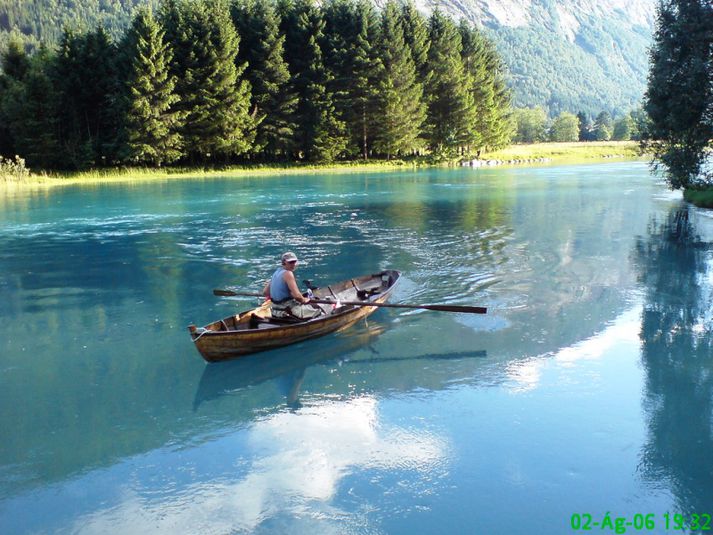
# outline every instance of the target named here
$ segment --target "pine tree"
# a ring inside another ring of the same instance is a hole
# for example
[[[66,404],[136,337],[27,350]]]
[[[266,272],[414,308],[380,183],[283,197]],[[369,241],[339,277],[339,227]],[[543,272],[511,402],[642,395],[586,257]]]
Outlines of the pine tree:
[[[48,170],[59,167],[60,148],[57,132],[57,112],[56,91],[52,78],[49,73],[52,67],[52,58],[46,48],[41,48],[39,52],[25,62],[22,71],[10,71],[22,78],[18,79],[3,75],[0,84],[3,88],[0,104],[0,115],[3,121],[4,134],[9,136],[8,148],[13,149],[11,153],[2,151],[7,158],[18,154],[22,156],[31,168]]]
[[[323,61],[328,74],[327,92],[330,94],[334,107],[335,114],[338,120],[344,123],[346,129],[349,130],[349,120],[352,116],[353,104],[351,100],[351,87],[355,73],[355,47],[357,31],[356,25],[355,6],[353,0],[329,0],[322,3],[321,11],[323,16],[324,24],[323,34],[319,42],[323,55]],[[358,146],[352,145],[347,145],[347,151],[352,154],[358,153]],[[354,137],[350,135],[348,141]]]
[[[515,127],[512,115],[510,93],[506,85],[503,72],[504,66],[492,43],[476,29],[463,20],[459,27],[462,43],[462,58],[465,71],[469,77],[468,88],[473,96],[473,101],[476,108],[476,119],[472,126],[473,131],[471,135],[474,145],[471,147],[478,155],[482,149],[493,150],[507,145],[514,134]]]
[[[382,64],[377,55],[375,44],[377,40],[378,22],[375,12],[369,0],[363,0],[358,3],[355,14],[357,34],[355,38],[352,74],[349,85],[349,100],[351,104],[348,116],[348,126],[353,143],[360,148],[360,152],[363,159],[367,160],[374,141],[378,110],[378,100],[377,83],[383,68]]]
[[[579,141],[593,141],[592,123],[590,118],[585,112],[581,111],[577,115],[579,122]]]
[[[20,37],[13,34],[10,40],[0,56],[0,156],[13,157],[16,153],[15,142],[12,132],[13,115],[17,109],[18,94],[21,90],[23,81],[30,67],[30,62]]]
[[[59,124],[63,149],[70,163],[77,168],[109,164],[113,159],[113,140],[118,127],[118,118],[113,103],[117,94],[118,80],[116,69],[117,49],[101,26],[94,31],[79,36],[67,30],[62,39],[53,76],[58,92],[59,106]]]
[[[141,9],[136,15],[121,47],[132,61],[126,82],[124,135],[125,141],[123,159],[136,163],[146,163],[158,166],[175,161],[182,156],[181,148],[182,142],[179,132],[182,120],[181,113],[173,109],[179,98],[174,91],[177,78],[169,74],[169,66],[173,54],[164,39],[164,34],[149,9]]]
[[[593,129],[593,136],[595,141],[606,141],[610,140],[612,135],[613,123],[611,115],[605,111],[599,113],[594,122]]]
[[[428,107],[427,126],[427,138],[432,151],[436,154],[454,156],[459,148],[477,143],[478,135],[473,126],[477,120],[473,93],[468,90],[473,82],[464,68],[461,53],[462,47],[460,34],[452,21],[436,9],[431,16],[429,22],[429,33],[431,44],[429,51],[429,64],[432,74],[426,85]]]
[[[422,84],[426,84],[430,76],[430,68],[428,62],[428,55],[430,43],[426,19],[420,14],[412,0],[408,0],[403,3],[400,14],[402,26],[404,34],[404,41],[409,48],[418,74],[419,80]]]
[[[394,1],[389,1],[383,9],[381,17],[381,29],[379,41],[379,58],[383,66],[378,86],[378,104],[377,131],[374,148],[389,158],[394,155],[413,152],[422,146],[421,129],[426,117],[426,107],[423,101],[423,87],[417,80],[416,71],[412,56],[405,44],[402,27],[398,15],[398,9]]]
[[[332,161],[344,152],[347,142],[345,125],[337,116],[332,97],[326,88],[331,81],[331,77],[324,64],[322,50],[319,44],[323,37],[324,21],[320,13],[311,0],[297,0],[291,8],[287,18],[295,27],[287,26],[288,49],[300,51],[299,55],[292,53],[292,63],[290,68],[299,100],[296,114],[298,127],[297,135],[299,155],[313,161]]]
[[[235,62],[239,43],[239,38],[232,23],[227,5],[221,1],[207,3],[203,0],[189,1],[170,0],[163,6],[162,19],[169,41],[174,48],[174,58],[170,73],[177,77],[176,93],[181,97],[178,110],[185,113],[185,125],[181,132],[190,157],[205,160],[218,155],[225,157],[242,154],[250,149],[255,137],[256,119],[249,114],[250,98],[250,87],[248,82],[241,78],[245,66],[237,67]]]
[[[21,39],[18,34],[13,33],[5,49],[2,53],[0,61],[0,65],[2,69],[2,73],[6,76],[17,80],[22,80],[28,71],[30,66],[30,62]]]
[[[249,3],[237,2],[233,5],[233,18],[241,37],[240,53],[238,57],[239,63],[247,63],[245,75],[252,87],[251,114],[260,119],[253,151],[262,152],[270,157],[284,157],[290,154],[294,143],[293,138],[295,131],[294,114],[297,104],[297,96],[291,86],[290,74],[285,58],[285,36],[280,33],[279,26],[280,20],[273,4],[268,0],[257,0]]]
[[[705,166],[709,156],[708,147],[713,135],[713,30],[713,3],[709,0],[661,0],[657,17],[657,27],[651,52],[649,78],[644,107],[649,117],[647,137],[643,148],[652,151],[656,164],[664,167],[670,186],[675,189],[713,184],[713,172]]]

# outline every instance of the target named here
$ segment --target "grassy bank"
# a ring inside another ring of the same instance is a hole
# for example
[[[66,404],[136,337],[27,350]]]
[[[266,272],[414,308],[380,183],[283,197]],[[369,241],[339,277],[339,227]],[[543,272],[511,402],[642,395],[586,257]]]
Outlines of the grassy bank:
[[[713,208],[713,189],[706,189],[702,190],[698,189],[684,189],[683,194],[684,199],[698,207],[703,208]]]
[[[274,176],[294,174],[339,172],[337,173],[387,171],[436,165],[443,166],[449,163],[432,163],[427,157],[413,159],[384,161],[380,160],[341,162],[327,164],[308,164],[302,163],[241,165],[221,168],[204,168],[200,167],[186,168],[169,167],[163,168],[112,168],[70,173],[27,174],[15,176],[8,174],[0,174],[0,186],[13,187],[33,186],[49,187],[62,185],[183,179],[196,178],[256,176]],[[615,157],[634,158],[639,156],[637,142],[589,142],[587,143],[545,143],[526,145],[514,145],[502,150],[482,154],[480,159],[507,160],[524,160],[548,159],[555,163],[565,163],[583,162]],[[457,165],[459,161],[452,161],[451,165]]]
[[[156,180],[192,179],[199,178],[257,176],[275,176],[295,174],[322,173],[336,172],[341,173],[371,171],[389,171],[398,169],[413,168],[431,165],[424,159],[396,160],[384,161],[378,160],[364,161],[336,162],[328,164],[307,164],[303,163],[238,165],[222,167],[180,167],[147,168],[137,167],[107,168],[76,172],[35,174],[19,177],[0,175],[0,185],[18,186],[27,185],[53,186],[79,184],[125,182],[136,182]]]
[[[638,142],[632,141],[611,141],[605,142],[549,143],[525,144],[516,144],[501,150],[486,153],[481,155],[481,159],[507,160],[526,160],[547,159],[553,162],[581,162],[611,158],[634,158],[641,157]]]

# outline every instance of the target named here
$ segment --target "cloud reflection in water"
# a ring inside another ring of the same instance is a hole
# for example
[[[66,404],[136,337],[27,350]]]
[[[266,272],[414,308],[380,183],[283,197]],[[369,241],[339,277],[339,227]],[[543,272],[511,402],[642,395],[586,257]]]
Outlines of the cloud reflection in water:
[[[296,411],[278,413],[257,421],[246,431],[247,453],[253,455],[251,460],[235,459],[234,466],[248,464],[248,474],[237,480],[214,479],[188,485],[184,492],[170,492],[168,501],[151,494],[150,489],[128,488],[120,498],[120,503],[80,518],[69,531],[76,533],[225,533],[239,531],[253,531],[270,522],[279,522],[287,516],[293,531],[296,518],[313,529],[316,524],[321,532],[330,531],[339,525],[342,533],[345,523],[363,527],[363,518],[349,518],[356,514],[340,510],[334,503],[342,481],[351,474],[368,470],[401,471],[418,471],[427,477],[446,460],[447,444],[441,437],[379,423],[378,401],[370,395],[347,401],[329,401],[304,407]]]

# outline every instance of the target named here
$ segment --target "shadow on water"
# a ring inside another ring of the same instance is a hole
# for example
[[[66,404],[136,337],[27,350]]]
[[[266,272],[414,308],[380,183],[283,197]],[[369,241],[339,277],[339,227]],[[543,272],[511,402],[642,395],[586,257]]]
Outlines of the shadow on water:
[[[285,392],[288,404],[296,402],[298,390],[293,384],[301,381],[307,368],[317,363],[346,358],[350,352],[366,347],[373,352],[377,352],[371,344],[386,328],[377,322],[371,325],[360,323],[347,332],[304,342],[288,347],[252,355],[225,362],[206,365],[198,385],[193,404],[194,411],[204,402],[215,399],[224,394],[259,385],[269,380],[286,377],[288,386]]]
[[[642,360],[646,382],[644,398],[649,440],[642,454],[642,470],[645,477],[670,488],[676,499],[678,508],[686,515],[708,513],[713,502],[713,278],[713,221],[697,210],[679,209],[671,211],[666,222],[651,221],[648,238],[639,240],[635,252],[644,294],[644,307],[640,337],[642,341]]]
[[[270,381],[276,381],[281,395],[285,397],[287,406],[298,407],[300,391],[308,368],[319,365],[329,366],[333,364],[343,369],[354,367],[380,366],[384,366],[423,361],[451,361],[487,357],[487,351],[480,350],[400,356],[391,351],[384,354],[373,344],[386,329],[384,324],[360,324],[343,333],[298,344],[290,347],[244,357],[231,361],[206,365],[195,393],[193,408],[194,412],[204,403],[254,387]],[[347,377],[354,374],[346,373],[332,374],[331,380],[337,384],[342,383],[341,376]],[[326,388],[326,377],[317,379],[313,387]],[[389,385],[382,385],[385,390],[389,390]],[[382,379],[389,374],[384,372]],[[365,373],[377,373],[372,370]]]

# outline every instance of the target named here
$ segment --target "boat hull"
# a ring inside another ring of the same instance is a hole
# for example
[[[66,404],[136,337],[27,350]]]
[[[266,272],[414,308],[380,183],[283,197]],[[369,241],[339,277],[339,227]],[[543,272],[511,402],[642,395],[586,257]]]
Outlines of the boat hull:
[[[269,301],[260,307],[212,323],[200,330],[190,325],[189,330],[196,347],[205,360],[209,362],[218,362],[258,352],[277,348],[345,329],[374,312],[379,307],[369,306],[345,306],[335,310],[332,314],[303,322],[280,325],[271,324]],[[314,290],[315,297],[319,299],[335,296],[342,300],[354,300],[361,288],[371,288],[374,294],[368,298],[368,302],[383,303],[387,301],[401,273],[394,270],[388,270],[378,274],[349,280],[330,287]],[[254,328],[248,328],[252,316],[262,321]],[[377,294],[375,284],[378,280],[379,285]]]

